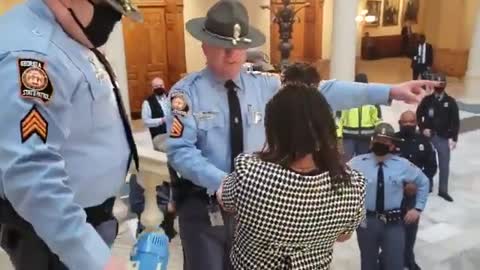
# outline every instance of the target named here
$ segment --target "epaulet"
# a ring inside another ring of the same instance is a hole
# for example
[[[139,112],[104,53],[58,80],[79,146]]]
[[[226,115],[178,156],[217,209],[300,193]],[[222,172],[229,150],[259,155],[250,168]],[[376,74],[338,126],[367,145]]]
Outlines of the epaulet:
[[[38,53],[44,55],[48,55],[49,48],[51,45],[51,39],[54,32],[54,27],[41,19],[23,4],[22,5],[0,17],[0,32],[4,35],[8,35],[8,39],[2,39],[0,46],[0,53],[5,52],[13,52],[26,51]],[[19,24],[12,30],[11,24],[22,21],[28,21],[28,23]],[[28,20],[22,15],[28,15],[29,19]],[[7,34],[10,32],[12,35]]]
[[[197,80],[201,78],[201,76],[202,76],[200,72],[193,72],[186,75],[176,83],[172,86],[171,90],[174,91],[188,92],[188,91],[191,87]]]

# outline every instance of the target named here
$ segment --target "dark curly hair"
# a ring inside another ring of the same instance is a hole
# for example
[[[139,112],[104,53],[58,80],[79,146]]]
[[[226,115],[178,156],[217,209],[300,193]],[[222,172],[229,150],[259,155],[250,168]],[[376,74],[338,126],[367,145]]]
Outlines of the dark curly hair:
[[[262,160],[279,164],[285,167],[289,167],[293,162],[312,153],[316,166],[323,172],[328,171],[333,180],[332,183],[349,182],[350,178],[346,171],[346,167],[337,148],[336,128],[331,109],[325,98],[316,87],[296,82],[293,83],[289,82],[269,101],[266,107],[265,123],[266,135],[266,143],[263,150],[258,155]]]
[[[300,62],[289,65],[285,68],[282,73],[282,84],[290,83],[295,82],[303,83],[311,86],[318,87],[321,79],[319,74],[316,68],[310,64],[304,63],[298,63]]]

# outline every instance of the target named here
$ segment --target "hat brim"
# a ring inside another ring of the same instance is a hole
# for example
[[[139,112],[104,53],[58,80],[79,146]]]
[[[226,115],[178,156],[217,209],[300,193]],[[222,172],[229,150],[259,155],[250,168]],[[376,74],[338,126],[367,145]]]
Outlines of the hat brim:
[[[398,141],[399,142],[404,140],[395,136],[392,136],[380,134],[377,134],[372,137],[378,137],[383,138],[390,139],[394,141]]]
[[[140,11],[139,10],[133,3],[130,2],[126,3],[127,7],[122,6],[120,3],[115,0],[102,0],[107,3],[111,6],[116,10],[124,15],[129,18],[136,22],[143,22],[143,17]]]
[[[219,38],[206,32],[204,29],[206,18],[202,17],[203,18],[196,18],[189,20],[186,24],[186,29],[192,36],[198,40],[210,45],[225,48],[231,48],[246,49],[251,48],[258,47],[264,44],[266,40],[265,35],[253,26],[249,26],[249,30],[247,35],[243,37],[252,41],[250,42],[239,41],[235,45],[231,40],[223,39]]]

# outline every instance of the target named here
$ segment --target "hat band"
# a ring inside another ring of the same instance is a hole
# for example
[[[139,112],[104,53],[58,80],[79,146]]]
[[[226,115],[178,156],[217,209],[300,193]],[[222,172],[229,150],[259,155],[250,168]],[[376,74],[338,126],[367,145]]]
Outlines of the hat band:
[[[203,26],[203,31],[212,36],[219,39],[231,41],[233,45],[237,45],[239,42],[250,43],[252,42],[252,40],[248,38],[239,37],[237,38],[220,35],[209,31],[209,30],[204,27]]]

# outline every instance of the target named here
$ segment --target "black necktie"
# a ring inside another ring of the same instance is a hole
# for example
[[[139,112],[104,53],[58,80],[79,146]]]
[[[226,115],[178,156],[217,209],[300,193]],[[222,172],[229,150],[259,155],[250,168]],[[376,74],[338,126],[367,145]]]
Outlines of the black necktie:
[[[377,184],[376,209],[376,211],[381,213],[384,212],[384,180],[383,163],[381,162],[379,163],[378,164]]]
[[[93,53],[97,56],[98,60],[104,65],[109,76],[111,82],[113,86],[113,89],[119,111],[123,125],[124,131],[129,145],[130,151],[136,166],[137,172],[139,169],[139,160],[138,153],[134,139],[132,131],[127,115],[121,95],[116,82],[114,73],[112,68],[110,64],[106,58],[101,52],[96,49],[91,49]],[[130,163],[127,168],[128,171]]]
[[[239,99],[235,90],[236,86],[232,80],[228,80],[225,84],[225,88],[227,88],[228,92],[228,99],[230,115],[230,134],[231,156],[231,169],[233,172],[234,164],[234,160],[237,156],[243,152],[243,129],[241,109]]]

